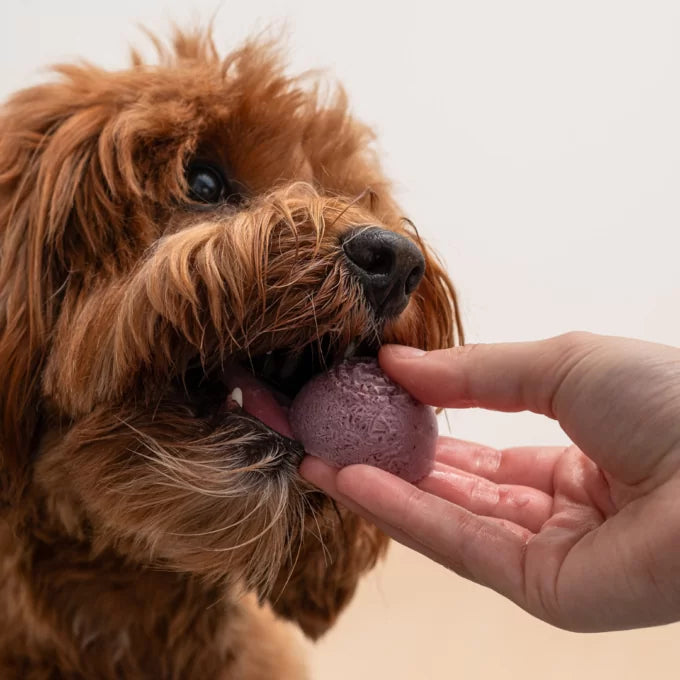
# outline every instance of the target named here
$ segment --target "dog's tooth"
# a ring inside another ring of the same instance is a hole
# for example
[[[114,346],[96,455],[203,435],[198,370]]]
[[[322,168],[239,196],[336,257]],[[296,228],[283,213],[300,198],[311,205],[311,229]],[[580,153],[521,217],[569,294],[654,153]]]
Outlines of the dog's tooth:
[[[239,407],[243,408],[243,394],[241,388],[237,387],[232,390],[230,397]]]

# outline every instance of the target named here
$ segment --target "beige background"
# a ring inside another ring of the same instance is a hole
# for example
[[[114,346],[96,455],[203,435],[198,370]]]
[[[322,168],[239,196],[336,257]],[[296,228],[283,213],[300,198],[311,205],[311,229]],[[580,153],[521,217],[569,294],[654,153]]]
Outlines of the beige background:
[[[312,677],[327,680],[367,679],[432,680],[542,679],[556,680],[595,679],[618,680],[678,678],[680,662],[679,627],[675,625],[661,628],[611,634],[581,635],[561,631],[535,620],[491,591],[467,582],[401,546],[394,545],[387,563],[366,580],[354,604],[335,629],[311,651],[312,666],[317,673]]]
[[[44,0],[0,1],[0,96],[40,77],[36,69],[53,60],[82,56],[113,67],[124,64],[126,44],[142,41],[134,23],[140,21],[163,33],[170,17],[181,23],[215,13],[218,42],[226,49],[254,29],[282,19],[288,22],[292,68],[327,67],[345,83],[357,113],[376,127],[388,171],[395,180],[406,212],[443,256],[461,292],[468,335],[473,342],[541,338],[574,328],[633,336],[680,345],[678,252],[680,247],[680,3],[673,1],[577,0],[566,2],[511,0],[372,2],[365,0],[291,2],[261,1]],[[367,579],[341,623],[309,653],[315,679],[572,678],[629,680],[678,678],[680,627],[600,635],[571,635],[537,622],[493,593],[466,582],[396,545],[385,564]],[[496,445],[563,442],[565,437],[553,424],[534,416],[463,412],[448,414],[454,434]]]

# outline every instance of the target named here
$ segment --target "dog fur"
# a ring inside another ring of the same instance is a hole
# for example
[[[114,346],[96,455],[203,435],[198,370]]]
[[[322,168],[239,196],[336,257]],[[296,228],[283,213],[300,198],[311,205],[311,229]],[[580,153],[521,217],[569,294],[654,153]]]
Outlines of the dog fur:
[[[302,448],[241,411],[225,408],[218,381],[206,381],[235,362],[283,348],[293,353],[317,343],[337,357],[356,338],[434,348],[451,346],[460,334],[454,289],[443,270],[395,203],[372,148],[372,132],[352,117],[341,88],[326,97],[315,78],[287,76],[276,45],[254,40],[221,59],[208,32],[177,33],[169,49],[155,39],[159,59],[151,65],[134,52],[130,69],[113,73],[85,64],[57,66],[53,80],[15,94],[0,111],[0,679],[12,680],[148,678],[299,679],[306,672],[278,617],[294,621],[313,639],[326,631],[353,594],[358,579],[383,554],[387,541],[376,529],[310,487],[296,474]],[[338,239],[350,229],[373,224],[413,238],[426,256],[426,275],[399,318],[377,323],[344,260]],[[210,162],[229,178],[232,193],[217,204],[202,204],[189,195],[186,172],[195,158]]]

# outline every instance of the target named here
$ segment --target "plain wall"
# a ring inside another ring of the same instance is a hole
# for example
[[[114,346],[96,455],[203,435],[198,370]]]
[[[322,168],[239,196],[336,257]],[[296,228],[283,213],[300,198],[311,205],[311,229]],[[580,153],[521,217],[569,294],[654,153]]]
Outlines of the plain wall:
[[[324,67],[346,85],[356,114],[375,127],[388,174],[394,179],[403,208],[443,258],[460,292],[468,340],[485,342],[542,338],[573,329],[632,336],[680,346],[678,251],[680,243],[680,2],[621,0],[428,2],[192,2],[38,0],[0,1],[0,96],[45,77],[39,70],[50,62],[81,57],[113,68],[125,65],[128,44],[145,44],[136,22],[166,34],[171,19],[184,26],[215,15],[216,38],[225,52],[250,33],[271,24],[287,26],[292,70]],[[677,678],[679,626],[613,634],[579,635],[562,632],[536,621],[495,594],[470,583],[396,545],[386,563],[367,578],[346,616],[309,654],[315,679],[388,678],[399,680],[458,678]],[[448,413],[454,435],[495,445],[565,442],[566,438],[552,422],[527,414],[505,415],[471,411]]]

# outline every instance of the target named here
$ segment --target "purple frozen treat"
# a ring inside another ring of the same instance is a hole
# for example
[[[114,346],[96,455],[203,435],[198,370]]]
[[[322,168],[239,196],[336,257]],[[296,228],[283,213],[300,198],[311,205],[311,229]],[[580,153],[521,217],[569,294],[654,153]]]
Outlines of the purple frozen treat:
[[[351,359],[312,379],[297,395],[290,408],[289,417],[292,430],[307,452],[339,467],[360,463],[376,466],[412,482],[422,479],[432,469],[438,432],[436,416],[433,408],[417,401],[400,386],[389,379],[373,359]]]

